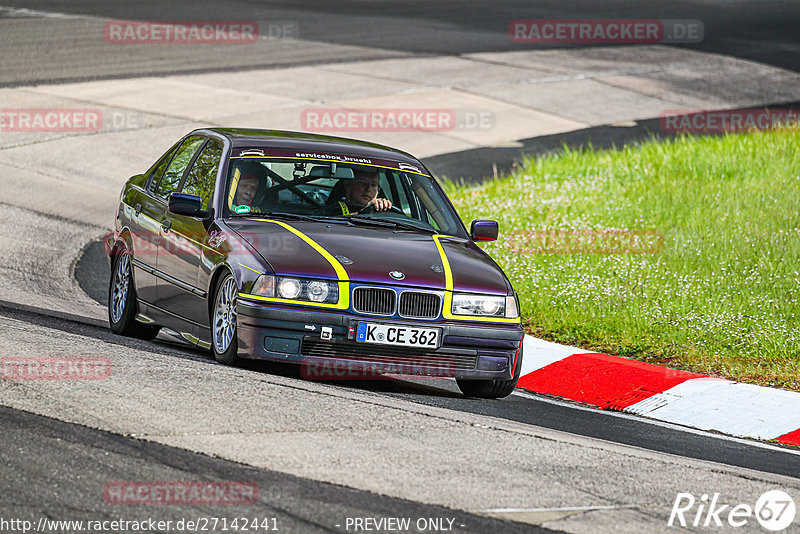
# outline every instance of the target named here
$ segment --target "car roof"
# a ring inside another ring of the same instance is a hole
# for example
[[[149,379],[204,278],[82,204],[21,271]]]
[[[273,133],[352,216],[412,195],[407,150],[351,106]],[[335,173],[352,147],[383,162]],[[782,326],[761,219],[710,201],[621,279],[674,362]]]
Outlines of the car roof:
[[[354,155],[368,156],[379,159],[387,159],[419,164],[419,160],[406,152],[390,147],[370,142],[352,139],[301,132],[274,130],[235,128],[206,128],[198,131],[207,131],[214,132],[229,139],[232,148],[279,148],[308,151],[326,151]]]

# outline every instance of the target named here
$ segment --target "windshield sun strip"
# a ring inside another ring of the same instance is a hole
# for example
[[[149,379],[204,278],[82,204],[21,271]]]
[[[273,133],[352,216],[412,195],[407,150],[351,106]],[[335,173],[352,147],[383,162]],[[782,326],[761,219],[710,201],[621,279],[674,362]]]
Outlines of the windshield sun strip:
[[[311,158],[292,157],[282,156],[232,156],[228,159],[272,159],[295,160],[318,161],[330,162],[335,163],[339,163],[344,165],[353,163],[335,159]],[[403,169],[398,167],[391,167],[384,165],[361,163],[355,163],[358,165],[363,166],[367,166],[386,169],[398,172],[410,173],[431,178],[433,177],[428,174],[407,169]]]

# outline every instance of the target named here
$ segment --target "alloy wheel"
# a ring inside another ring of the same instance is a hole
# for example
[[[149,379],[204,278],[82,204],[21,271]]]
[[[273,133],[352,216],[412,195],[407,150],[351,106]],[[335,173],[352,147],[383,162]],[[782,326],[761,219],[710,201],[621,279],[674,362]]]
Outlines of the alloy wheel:
[[[235,279],[229,275],[223,282],[217,294],[214,312],[214,342],[216,350],[219,354],[225,353],[228,349],[233,339],[236,329],[236,301],[237,291]]]
[[[128,253],[124,252],[119,257],[117,263],[115,272],[111,298],[111,318],[115,324],[121,320],[124,312],[128,297],[131,276],[130,271],[130,257]]]

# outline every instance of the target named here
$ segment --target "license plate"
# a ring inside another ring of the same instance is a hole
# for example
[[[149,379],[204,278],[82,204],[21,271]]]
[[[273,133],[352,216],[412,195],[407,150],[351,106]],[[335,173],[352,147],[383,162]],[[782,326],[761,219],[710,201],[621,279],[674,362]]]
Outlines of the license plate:
[[[392,325],[375,323],[359,322],[357,327],[356,338],[356,342],[390,345],[408,346],[429,348],[433,349],[438,347],[440,330],[433,328],[423,328],[401,325]]]

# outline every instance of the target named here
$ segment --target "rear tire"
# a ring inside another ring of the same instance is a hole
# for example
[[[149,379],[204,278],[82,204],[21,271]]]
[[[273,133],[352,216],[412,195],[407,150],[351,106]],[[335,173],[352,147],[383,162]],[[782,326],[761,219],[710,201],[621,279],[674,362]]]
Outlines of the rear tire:
[[[494,399],[503,398],[511,394],[515,388],[519,378],[523,356],[522,347],[520,347],[514,372],[514,378],[505,380],[501,379],[479,380],[456,379],[458,385],[463,394],[467,397],[487,399]]]
[[[110,327],[113,332],[120,335],[146,340],[153,340],[161,329],[157,326],[141,324],[135,318],[137,311],[137,300],[134,281],[132,276],[131,261],[131,253],[126,249],[113,256],[111,277],[109,282],[108,303],[108,314]]]
[[[238,356],[238,340],[236,306],[236,300],[238,292],[237,284],[233,275],[229,273],[221,278],[216,288],[211,316],[211,328],[212,338],[211,347],[215,358],[218,362],[229,365],[235,364],[240,360]]]

